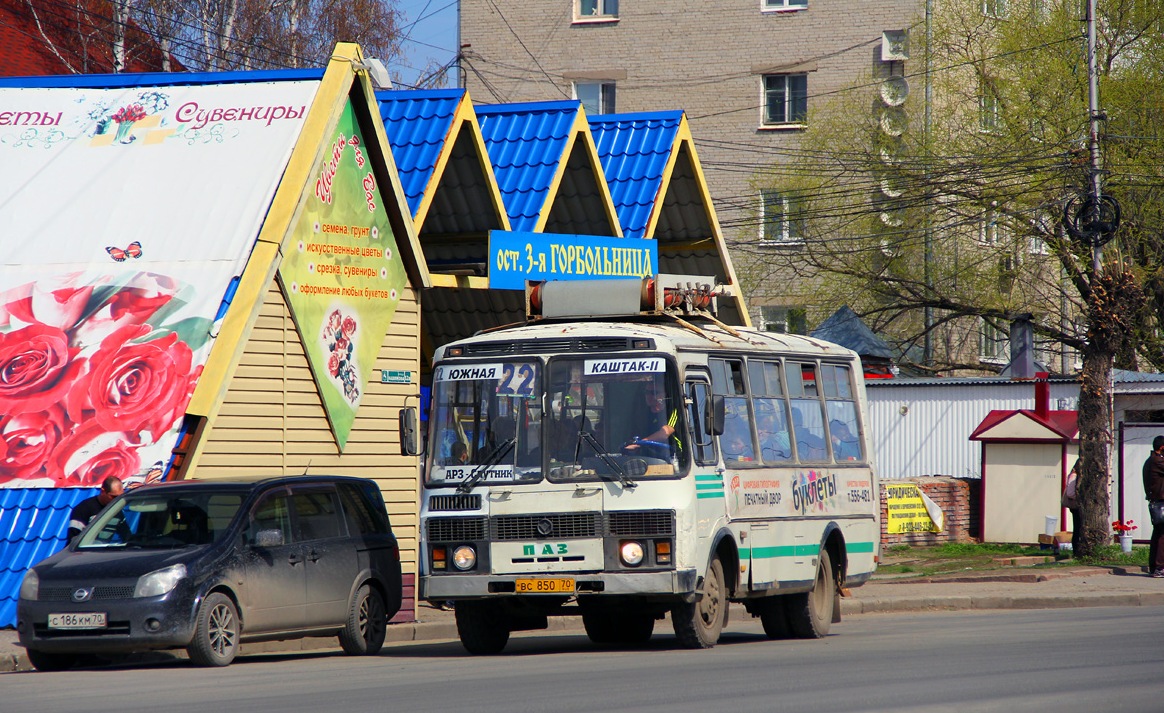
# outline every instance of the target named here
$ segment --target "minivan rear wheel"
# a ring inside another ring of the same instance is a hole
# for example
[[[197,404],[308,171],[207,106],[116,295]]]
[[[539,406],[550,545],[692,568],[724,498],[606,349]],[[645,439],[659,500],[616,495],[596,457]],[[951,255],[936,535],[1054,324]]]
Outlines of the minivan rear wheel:
[[[376,655],[381,649],[386,637],[386,614],[383,600],[379,592],[366,583],[357,590],[350,607],[349,615],[346,627],[339,633],[339,641],[345,653],[349,655]]]
[[[240,631],[239,620],[236,607],[230,598],[219,592],[214,592],[207,596],[198,610],[194,636],[186,651],[195,664],[202,666],[227,666],[233,661],[238,652]]]

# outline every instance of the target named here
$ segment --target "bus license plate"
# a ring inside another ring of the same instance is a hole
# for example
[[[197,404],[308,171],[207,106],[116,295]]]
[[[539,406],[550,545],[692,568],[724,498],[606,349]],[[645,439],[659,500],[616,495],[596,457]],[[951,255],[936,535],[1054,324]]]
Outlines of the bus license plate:
[[[50,613],[48,617],[48,628],[53,629],[98,629],[107,627],[107,613]]]
[[[575,581],[571,578],[527,578],[515,580],[515,590],[517,594],[530,593],[575,593]]]

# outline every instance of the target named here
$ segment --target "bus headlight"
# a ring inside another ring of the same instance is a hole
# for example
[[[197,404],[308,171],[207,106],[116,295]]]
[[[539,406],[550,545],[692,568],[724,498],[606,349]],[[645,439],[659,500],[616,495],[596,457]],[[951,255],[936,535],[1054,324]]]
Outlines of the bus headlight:
[[[625,565],[633,567],[642,563],[644,556],[644,549],[641,543],[637,541],[621,541],[619,551],[621,560]]]
[[[474,548],[468,545],[462,545],[455,548],[453,552],[452,560],[455,567],[461,571],[467,571],[473,568],[476,563],[476,554]]]

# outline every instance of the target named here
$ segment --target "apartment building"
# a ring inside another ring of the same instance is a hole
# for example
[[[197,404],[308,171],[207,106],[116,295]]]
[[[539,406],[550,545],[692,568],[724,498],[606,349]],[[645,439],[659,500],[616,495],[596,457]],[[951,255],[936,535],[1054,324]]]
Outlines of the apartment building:
[[[771,263],[771,253],[795,251],[802,236],[794,205],[768,179],[761,189],[756,178],[793,157],[813,107],[863,77],[883,78],[920,70],[921,59],[907,59],[908,47],[898,43],[922,11],[920,0],[712,0],[694,4],[663,0],[646,3],[629,0],[461,0],[462,77],[478,102],[512,102],[573,98],[580,99],[588,115],[681,109],[686,112],[723,232],[746,292],[754,324],[770,329],[796,331],[813,328],[814,305],[805,304],[794,280],[773,279],[768,269],[754,271],[765,276],[749,280],[750,266]]]

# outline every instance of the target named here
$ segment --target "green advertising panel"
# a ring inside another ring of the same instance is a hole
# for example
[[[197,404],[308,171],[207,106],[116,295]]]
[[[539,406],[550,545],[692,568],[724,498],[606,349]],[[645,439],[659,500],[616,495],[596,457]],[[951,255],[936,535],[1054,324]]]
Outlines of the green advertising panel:
[[[350,103],[345,108],[322,162],[315,168],[313,185],[278,272],[339,448],[343,451],[377,356],[395,312],[406,277],[364,141]]]

